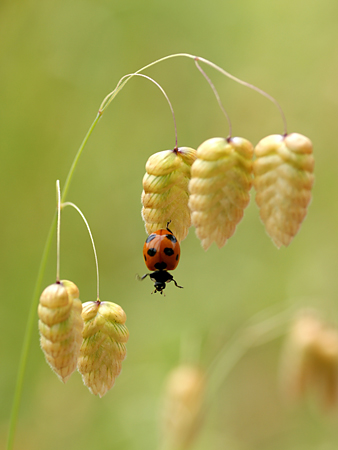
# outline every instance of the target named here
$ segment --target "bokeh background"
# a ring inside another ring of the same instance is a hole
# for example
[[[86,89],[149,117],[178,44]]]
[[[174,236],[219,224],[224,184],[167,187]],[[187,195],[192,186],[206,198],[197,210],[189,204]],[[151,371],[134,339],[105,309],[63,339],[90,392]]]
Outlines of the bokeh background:
[[[144,79],[133,79],[111,104],[90,139],[76,171],[67,199],[81,207],[91,226],[98,252],[101,281],[101,299],[116,302],[126,310],[130,335],[127,358],[114,388],[102,400],[91,395],[76,372],[64,386],[48,367],[41,352],[36,328],[30,349],[15,444],[15,449],[101,449],[136,450],[158,448],[158,425],[163,384],[169,371],[187,357],[208,365],[222,346],[248,318],[271,306],[281,311],[294,303],[315,307],[333,320],[337,318],[338,186],[337,118],[338,96],[338,3],[334,0],[208,0],[143,0],[110,1],[106,0],[0,1],[0,127],[1,257],[0,396],[0,446],[4,448],[26,322],[44,245],[55,207],[55,181],[59,178],[63,186],[71,162],[105,95],[113,89],[120,77],[170,53],[187,52],[208,58],[233,74],[264,89],[280,102],[287,118],[289,130],[305,134],[313,140],[316,162],[313,201],[300,233],[287,249],[277,250],[264,231],[253,197],[235,234],[221,251],[213,246],[204,253],[192,229],[182,245],[182,258],[174,276],[185,290],[168,285],[166,298],[151,294],[151,281],[137,282],[134,275],[146,273],[141,251],[146,235],[139,210],[145,161],[152,153],[174,147],[173,123],[167,103],[157,88]],[[293,409],[285,408],[278,384],[278,370],[283,339],[277,339],[248,351],[229,374],[219,390],[193,449],[271,450],[336,449],[338,444],[337,414],[324,415],[317,404],[305,401]],[[177,58],[157,65],[146,72],[162,85],[172,102],[178,126],[179,145],[195,147],[210,137],[227,136],[227,125],[211,90],[190,59]],[[283,132],[282,120],[272,102],[203,65],[213,81],[232,120],[234,135],[245,137],[255,144],[267,134]],[[76,211],[67,208],[62,219],[61,277],[73,280],[79,287],[82,301],[95,300],[96,287],[94,259],[87,232]],[[42,287],[55,282],[55,249],[53,245]]]

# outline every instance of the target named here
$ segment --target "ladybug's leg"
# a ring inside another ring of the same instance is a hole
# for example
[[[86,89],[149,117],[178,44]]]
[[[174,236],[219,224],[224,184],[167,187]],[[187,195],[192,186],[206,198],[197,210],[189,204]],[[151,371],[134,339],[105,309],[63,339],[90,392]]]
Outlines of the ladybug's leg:
[[[137,274],[137,279],[140,281],[144,280],[144,279],[148,276],[152,274],[148,273],[146,274],[141,277]]]
[[[161,295],[166,296],[164,292],[162,291],[164,290],[158,291],[156,288],[155,290],[150,293],[153,294],[159,292],[160,292]]]
[[[172,280],[174,282],[175,286],[179,288],[183,288],[183,286],[179,286],[175,280],[174,279],[173,277]]]

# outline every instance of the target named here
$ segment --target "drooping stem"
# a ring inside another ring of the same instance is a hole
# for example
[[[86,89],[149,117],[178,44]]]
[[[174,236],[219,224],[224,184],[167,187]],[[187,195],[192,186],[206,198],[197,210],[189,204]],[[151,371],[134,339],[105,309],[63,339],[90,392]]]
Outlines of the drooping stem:
[[[119,81],[119,82],[113,91],[107,95],[101,104],[99,111],[101,114],[106,108],[110,103],[122,89],[125,85],[132,77],[156,64],[164,61],[170,59],[177,57],[184,57],[192,59],[195,61],[200,61],[208,65],[221,73],[236,82],[249,88],[254,90],[268,99],[273,103],[274,103],[277,108],[278,109],[282,119],[284,128],[284,135],[288,134],[287,133],[287,124],[285,116],[283,111],[280,105],[275,98],[270,95],[261,89],[243,80],[234,76],[217,65],[210,61],[204,58],[186,53],[175,53],[159,59],[145,66],[138,70],[133,74],[126,78],[123,82]]]
[[[175,136],[175,149],[177,149],[178,145],[177,130],[177,126],[174,111],[171,103],[168,96],[160,84],[150,77],[146,75],[138,73],[133,73],[135,74],[128,74],[121,78],[118,83],[116,89],[122,84],[124,85],[123,81],[128,78],[128,79],[132,77],[133,76],[139,76],[147,79],[152,82],[160,89],[167,101],[171,111],[173,119],[174,124]],[[103,109],[100,108],[101,114],[105,108]],[[105,99],[103,102],[104,103]]]
[[[287,125],[286,118],[282,109],[280,105],[276,99],[266,92],[252,84],[249,83],[234,76],[220,67],[208,60],[200,57],[195,57],[195,59],[205,63],[217,70],[221,73],[234,81],[251,89],[254,90],[268,99],[273,103],[274,103],[277,108],[278,109],[282,119],[284,128],[284,134],[287,135]]]
[[[60,183],[58,179],[56,183],[57,195],[57,256],[56,267],[57,265],[56,272],[56,282],[60,282],[60,242],[61,222],[61,198]]]
[[[208,76],[200,66],[197,61],[197,59],[196,58],[195,63],[195,64],[199,71],[200,71],[211,87],[213,91],[217,101],[228,123],[229,129],[229,134],[227,139],[230,140],[230,139],[232,135],[232,126],[230,118],[224,107],[222,103],[219,95],[214,85]]]
[[[80,215],[82,218],[85,224],[89,234],[91,241],[93,249],[96,267],[97,288],[97,300],[98,302],[100,297],[99,294],[99,271],[97,254],[93,237],[88,222],[85,217],[81,210],[73,203],[71,202],[66,202],[61,204],[62,208],[69,206],[73,207]]]

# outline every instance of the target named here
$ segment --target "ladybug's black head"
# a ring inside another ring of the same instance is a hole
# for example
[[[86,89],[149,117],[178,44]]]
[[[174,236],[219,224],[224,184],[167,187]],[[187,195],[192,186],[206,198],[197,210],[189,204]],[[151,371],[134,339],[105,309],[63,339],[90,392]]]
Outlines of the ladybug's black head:
[[[161,281],[157,281],[154,283],[155,291],[154,290],[155,294],[157,292],[161,292],[159,293],[163,294],[163,291],[166,287],[166,283]]]
[[[154,283],[155,291],[154,289],[153,293],[159,292],[161,294],[166,295],[162,292],[166,287],[166,283],[173,281],[176,287],[181,288],[183,286],[179,286],[176,282],[173,277],[168,271],[164,270],[156,270],[155,272],[149,273],[146,274],[141,277],[137,276],[139,280],[144,280],[148,275]]]

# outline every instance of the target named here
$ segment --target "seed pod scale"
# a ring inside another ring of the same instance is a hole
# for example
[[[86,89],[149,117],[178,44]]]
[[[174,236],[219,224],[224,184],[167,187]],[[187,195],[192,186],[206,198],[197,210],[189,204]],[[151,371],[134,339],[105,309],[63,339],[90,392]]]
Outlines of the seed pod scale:
[[[150,234],[162,228],[166,228],[168,222],[171,221],[170,226],[178,241],[182,241],[187,236],[188,230],[191,225],[190,212],[188,205],[188,184],[190,177],[191,166],[196,157],[196,150],[188,147],[181,147],[177,149],[158,152],[150,156],[146,164],[146,173],[143,179],[142,206],[142,215],[145,225],[147,233]]]
[[[253,148],[250,142],[243,138],[235,137],[229,140],[222,138],[212,138],[201,144],[197,150],[197,158],[192,166],[189,186],[190,196],[189,201],[192,223],[196,229],[196,234],[201,241],[203,249],[207,250],[214,241],[220,249],[234,233],[237,225],[243,216],[245,208],[248,204],[250,199],[249,192],[252,185],[252,166]]]
[[[314,180],[314,159],[312,153],[312,143],[307,137],[297,133],[293,133],[286,136],[278,135],[267,136],[258,143],[255,149],[254,176],[254,186],[256,190],[256,202],[260,210],[260,216],[268,234],[278,248],[289,245],[294,237],[298,232],[302,222],[307,214],[307,208],[311,200],[311,191]]]

